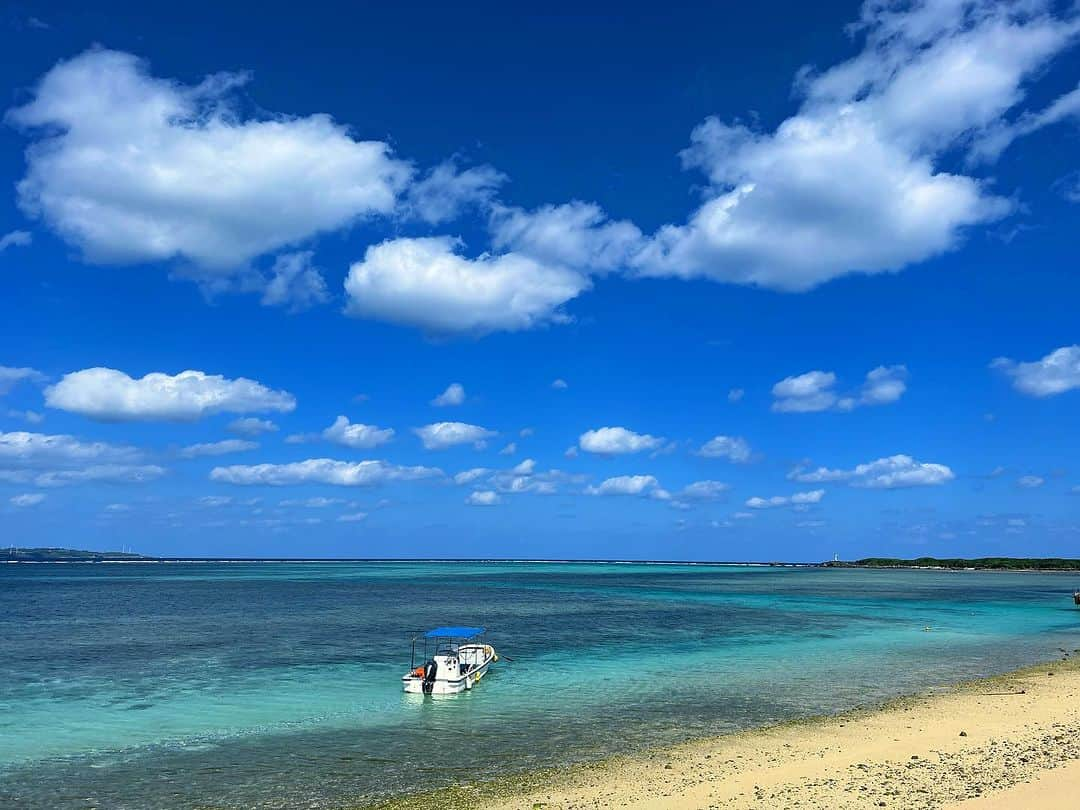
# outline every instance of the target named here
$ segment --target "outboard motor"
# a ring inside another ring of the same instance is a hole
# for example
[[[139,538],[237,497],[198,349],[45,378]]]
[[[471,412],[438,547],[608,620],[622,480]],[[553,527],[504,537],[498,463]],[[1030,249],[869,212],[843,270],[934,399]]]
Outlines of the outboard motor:
[[[433,689],[438,669],[437,662],[433,659],[427,661],[424,667],[424,672],[422,686],[422,692],[425,694],[431,694]]]

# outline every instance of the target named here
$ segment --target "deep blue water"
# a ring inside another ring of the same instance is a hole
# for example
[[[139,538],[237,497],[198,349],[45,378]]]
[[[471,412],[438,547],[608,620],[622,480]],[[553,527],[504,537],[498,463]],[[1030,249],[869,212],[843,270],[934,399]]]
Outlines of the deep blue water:
[[[333,807],[459,780],[606,755],[857,705],[945,682],[1008,670],[1080,646],[1080,613],[1071,604],[1076,575],[610,564],[455,563],[210,563],[204,564],[0,565],[0,807],[57,810],[68,808]],[[483,624],[505,659],[472,693],[433,700],[399,692],[413,630],[444,623]]]

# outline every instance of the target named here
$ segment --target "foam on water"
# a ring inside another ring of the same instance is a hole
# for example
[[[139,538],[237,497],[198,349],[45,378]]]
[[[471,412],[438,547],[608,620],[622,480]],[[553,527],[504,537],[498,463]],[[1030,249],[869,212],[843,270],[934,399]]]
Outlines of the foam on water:
[[[1071,575],[544,563],[277,563],[253,564],[3,566],[0,570],[0,608],[7,619],[0,666],[0,804],[30,808],[121,807],[326,807],[476,777],[606,755],[803,715],[846,708],[947,681],[1004,671],[1079,646],[1080,612],[1071,608]],[[400,693],[412,631],[447,621],[488,625],[490,640],[509,658],[471,693],[437,700]]]

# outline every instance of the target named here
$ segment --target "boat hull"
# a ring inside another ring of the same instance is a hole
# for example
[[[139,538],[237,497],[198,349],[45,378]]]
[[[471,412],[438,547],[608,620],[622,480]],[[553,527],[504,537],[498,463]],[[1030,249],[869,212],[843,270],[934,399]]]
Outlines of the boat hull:
[[[497,655],[491,645],[469,645],[461,648],[458,652],[473,656],[474,665],[465,673],[452,677],[437,676],[431,683],[429,691],[425,691],[423,678],[412,673],[402,676],[403,691],[407,693],[441,695],[459,694],[473,688],[487,673],[492,663],[497,659]]]

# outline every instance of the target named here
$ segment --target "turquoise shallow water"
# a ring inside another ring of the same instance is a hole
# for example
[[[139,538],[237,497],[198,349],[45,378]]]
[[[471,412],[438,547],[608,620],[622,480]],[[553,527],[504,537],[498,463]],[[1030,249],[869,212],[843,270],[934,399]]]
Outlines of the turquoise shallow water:
[[[27,808],[335,807],[453,781],[602,756],[794,717],[857,706],[932,685],[1011,669],[1080,646],[1080,612],[1070,604],[1075,575],[610,564],[452,563],[237,563],[205,564],[0,566],[0,616],[4,617],[0,680],[0,806]],[[486,624],[490,640],[508,657],[478,688],[462,696],[436,699],[402,695],[398,679],[408,664],[411,631],[441,623]]]

